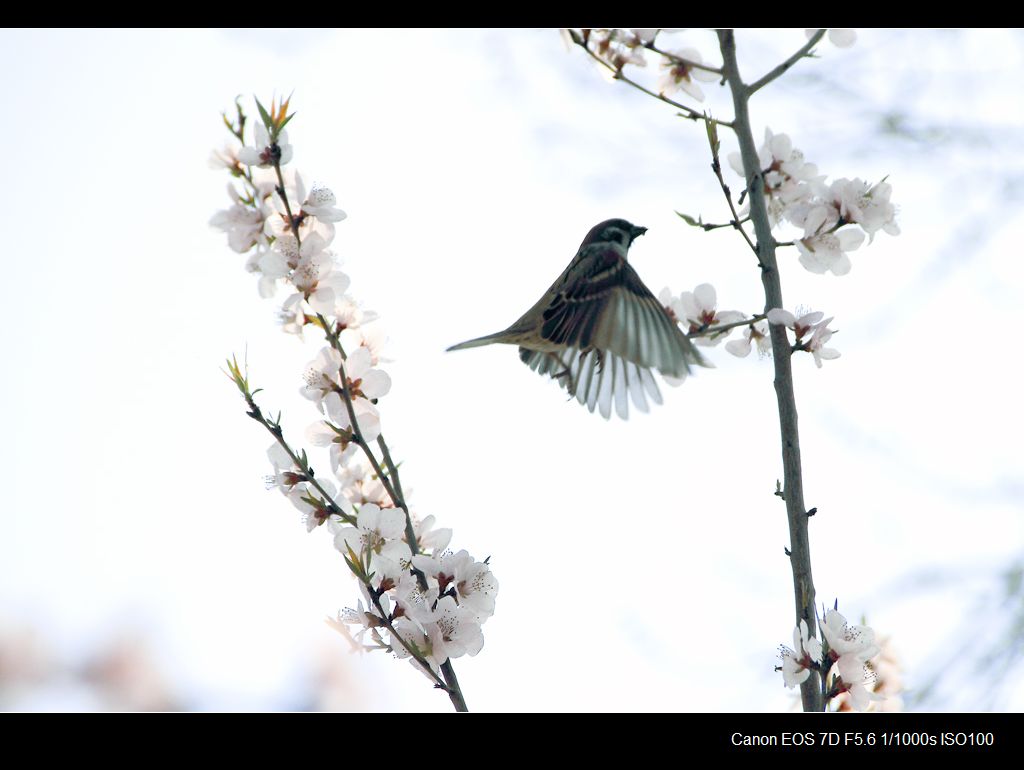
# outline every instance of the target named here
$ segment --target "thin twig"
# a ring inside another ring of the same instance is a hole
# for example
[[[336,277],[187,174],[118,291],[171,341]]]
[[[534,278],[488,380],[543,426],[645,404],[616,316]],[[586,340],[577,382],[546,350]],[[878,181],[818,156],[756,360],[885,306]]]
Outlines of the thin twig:
[[[825,29],[819,29],[798,51],[764,76],[750,85],[745,87],[747,95],[751,95],[786,72],[802,58],[809,56],[811,50],[822,38],[827,30]]]
[[[759,257],[757,247],[748,234],[743,226],[743,221],[750,221],[749,215],[745,220],[741,221],[731,196],[731,192],[730,188],[724,180],[720,162],[717,151],[713,155],[712,169],[718,180],[731,212],[733,218],[730,223],[743,237],[755,255]]]
[[[417,662],[428,676],[434,680],[436,687],[445,691],[454,700],[453,692],[446,683],[434,671],[421,653],[400,634],[396,630],[383,608],[377,592],[368,582],[364,582],[369,596],[378,613],[379,618],[390,633],[392,640],[397,639],[401,645]]]
[[[339,372],[341,383],[340,389],[335,383],[334,388],[343,398],[353,432],[353,438],[363,450],[377,476],[384,486],[395,507],[401,509],[405,515],[406,523],[406,536],[413,555],[419,554],[419,549],[407,504],[401,494],[384,471],[363,434],[354,410],[354,405],[347,375],[344,364],[345,356],[336,333],[332,332],[326,318],[318,313],[317,318],[333,348],[341,353],[342,359]]]
[[[707,232],[719,229],[728,228],[737,229],[737,224],[736,220],[732,220],[724,223],[697,223],[696,226]],[[749,215],[739,220],[739,225],[750,221]]]
[[[299,225],[292,213],[290,203],[287,196],[281,167],[279,162],[275,160],[274,167],[279,184],[278,187],[278,193],[283,202],[286,212],[289,226],[297,242],[297,251],[301,244],[301,238],[299,232]]]
[[[744,220],[740,219],[731,195],[731,190],[724,179],[721,166],[719,152],[719,143],[716,131],[713,126],[708,126],[708,137],[713,159],[711,167],[720,185],[732,215],[730,223],[743,237],[760,262],[757,248],[743,226],[743,222],[751,220],[749,214]]]
[[[283,438],[283,431],[278,423],[271,424],[263,415],[260,409],[250,395],[246,399],[249,410],[248,415],[260,423],[267,429],[292,460],[295,465],[303,471],[304,480],[311,484],[323,497],[331,514],[337,515],[348,524],[356,525],[356,518],[350,514],[346,513],[336,504],[331,496],[316,479],[311,470],[291,448]]]
[[[382,456],[391,478],[393,479],[395,488],[399,495],[404,501],[404,493],[402,490],[400,479],[398,472],[397,466],[392,460],[388,447],[384,438],[383,434],[379,434],[377,440],[378,445],[382,452]]]
[[[581,40],[575,42],[587,52],[594,60],[613,73],[614,78],[628,84],[650,96],[683,111],[683,117],[695,121],[699,120],[733,128],[733,123],[712,118],[692,108],[677,102],[661,94],[654,92],[624,75],[621,69],[617,69],[593,52],[586,43]]]
[[[651,41],[642,43],[643,47],[669,59],[690,68],[696,68],[716,74],[721,75],[723,74],[722,68],[695,62],[686,58],[657,47],[652,39]]]
[[[767,318],[766,314],[759,314],[750,318],[730,323],[712,327],[699,328],[685,335],[690,338],[706,336],[712,337],[724,332],[738,327],[750,325]]]

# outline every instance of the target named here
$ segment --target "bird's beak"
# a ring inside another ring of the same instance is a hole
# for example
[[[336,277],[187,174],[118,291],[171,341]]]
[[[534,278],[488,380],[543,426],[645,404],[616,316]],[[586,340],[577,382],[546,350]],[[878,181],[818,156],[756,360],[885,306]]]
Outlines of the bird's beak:
[[[633,226],[631,233],[631,240],[634,240],[647,232],[647,228],[640,226]]]

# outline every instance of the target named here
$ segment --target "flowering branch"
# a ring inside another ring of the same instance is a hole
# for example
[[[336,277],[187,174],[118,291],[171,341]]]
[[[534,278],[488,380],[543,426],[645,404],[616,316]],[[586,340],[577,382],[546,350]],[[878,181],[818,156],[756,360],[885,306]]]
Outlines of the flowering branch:
[[[390,477],[393,481],[394,487],[398,494],[398,499],[403,501],[399,506],[404,508],[404,495],[402,488],[397,466],[392,459],[383,434],[377,436],[377,444],[380,449]],[[415,555],[417,551],[418,546],[412,546]]]
[[[661,93],[657,93],[651,90],[623,74],[622,66],[616,66],[610,63],[589,48],[589,34],[582,34],[570,29],[569,34],[573,43],[583,48],[590,57],[601,66],[609,71],[614,79],[621,81],[646,94],[665,103],[669,104],[682,111],[682,117],[695,121],[700,120],[730,127],[731,123],[715,119],[692,108],[671,99]],[[677,61],[682,62],[689,66],[695,66],[695,63],[675,57]],[[700,66],[701,68],[712,72],[718,72],[716,68]],[[656,52],[662,54],[661,50]]]
[[[707,133],[712,154],[712,162],[711,167],[719,183],[728,204],[732,217],[730,224],[740,233],[754,254],[758,256],[758,250],[743,226],[743,222],[751,220],[749,216],[741,221],[733,202],[730,189],[723,177],[719,155],[720,144],[715,125],[708,123],[707,128]],[[734,131],[738,130],[733,125]]]
[[[261,122],[255,122],[253,144],[245,144],[246,118],[239,105],[237,124],[224,117],[225,124],[243,148],[214,154],[215,166],[227,169],[245,189],[228,188],[233,206],[211,218],[211,224],[226,231],[232,250],[251,254],[246,268],[260,275],[259,294],[269,298],[282,281],[294,289],[279,313],[285,330],[300,336],[307,324],[321,328],[328,344],[308,367],[301,395],[315,402],[322,418],[306,431],[316,446],[330,447],[331,467],[342,488],[336,495],[331,480],[315,476],[304,451],[296,452],[284,441],[280,421],[266,417],[256,404],[247,377],[232,358],[227,371],[246,400],[249,416],[261,423],[276,440],[268,453],[275,468],[275,484],[303,514],[309,532],[325,524],[366,599],[329,622],[358,649],[384,649],[409,660],[447,695],[458,712],[468,710],[451,662],[454,657],[477,654],[483,646],[482,624],[493,614],[498,584],[486,562],[476,562],[465,550],[453,554],[447,547],[453,533],[448,529],[433,529],[433,515],[421,520],[413,515],[402,488],[398,470],[380,428],[378,400],[390,390],[390,377],[376,367],[373,337],[362,330],[361,323],[373,319],[344,294],[350,282],[328,248],[334,236],[334,223],[346,218],[329,189],[316,185],[307,193],[297,172],[289,183],[283,168],[293,155],[284,130],[290,119],[287,100],[267,110],[257,101]],[[371,471],[349,462],[361,449]],[[358,334],[348,351],[341,335]],[[359,640],[367,633],[375,642],[367,646]]]
[[[383,604],[381,598],[384,593],[384,582],[378,590],[374,588],[371,581],[373,574],[369,572],[369,556],[367,551],[365,564],[361,555],[348,548],[348,552],[345,556],[346,563],[361,582],[365,594],[377,612],[367,619],[375,626],[380,625],[388,630],[392,640],[397,640],[400,645],[420,667],[426,676],[435,682],[435,687],[448,693],[456,705],[457,711],[467,711],[457,684],[454,690],[437,675],[417,645],[396,629],[392,621],[396,613],[391,613]]]
[[[401,495],[397,493],[391,480],[397,476],[393,473],[390,479],[383,471],[376,457],[364,436],[355,413],[349,378],[345,371],[344,362],[348,358],[338,339],[337,333],[331,331],[329,322],[319,313],[317,319],[333,349],[339,353],[342,360],[339,366],[341,384],[331,383],[333,390],[342,396],[353,431],[353,439],[360,447],[369,461],[376,475],[384,486],[395,507],[402,509],[406,518],[406,531],[410,548],[415,556],[419,551],[408,509]]]
[[[706,232],[727,228],[737,229],[737,219],[722,223],[706,223],[700,218],[695,219],[690,216],[677,211],[677,215],[690,225],[701,229]],[[742,217],[738,222],[742,224],[750,221],[749,217]]]
[[[356,517],[342,510],[334,501],[331,495],[315,480],[313,470],[309,467],[305,451],[298,456],[284,440],[280,423],[265,418],[253,399],[253,394],[250,390],[247,375],[241,372],[236,359],[227,361],[229,375],[242,393],[250,410],[247,414],[266,428],[303,473],[293,474],[294,478],[289,480],[292,486],[301,481],[309,482],[323,497],[327,515],[334,514],[347,523],[354,524],[358,521]],[[428,677],[436,681],[436,686],[445,691],[463,707],[459,710],[465,711],[465,703],[456,683],[454,689],[436,675],[419,649],[397,632],[392,624],[390,615],[383,607],[380,598],[382,591],[374,589],[370,580],[372,574],[367,574],[368,564],[362,567],[359,556],[350,549],[345,560],[366,588],[366,594],[379,613],[373,616],[374,622],[386,628],[420,665]]]
[[[298,455],[283,438],[283,431],[279,422],[266,418],[254,400],[255,391],[250,390],[247,373],[242,373],[236,358],[227,361],[228,375],[236,384],[243,396],[249,409],[248,415],[262,425],[274,438],[301,473],[292,475],[284,481],[286,485],[292,486],[300,482],[306,482],[313,486],[322,496],[328,513],[337,516],[348,523],[355,523],[355,517],[345,511],[335,503],[330,493],[316,480],[313,469],[309,465],[305,450]]]
[[[383,472],[375,455],[364,437],[355,413],[347,375],[343,363],[348,357],[338,338],[337,332],[332,332],[331,325],[322,314],[318,313],[316,318],[331,345],[340,355],[342,362],[339,366],[341,385],[331,382],[332,389],[343,396],[353,433],[353,439],[362,448],[374,471],[385,487],[395,506],[402,509],[405,514],[407,541],[414,556],[419,551],[409,511],[400,495],[396,493],[389,478]],[[287,224],[295,238],[297,249],[301,252],[302,240],[299,228],[301,219],[292,213],[291,203],[288,196],[281,166],[281,153],[272,151],[270,155],[274,171],[278,181],[277,192],[285,210]],[[280,115],[287,113],[288,100],[281,105]],[[240,119],[240,126],[244,125],[244,120]]]
[[[719,75],[723,74],[721,67],[715,67],[683,57],[675,53],[660,49],[655,44],[654,37],[650,40],[646,41],[641,40],[641,45],[645,48],[670,60],[691,68],[695,68]]]
[[[347,375],[343,363],[348,357],[340,343],[336,332],[332,332],[331,325],[319,312],[316,317],[330,344],[339,354],[342,360],[339,366],[341,384],[330,382],[333,391],[341,393],[348,413],[354,440],[362,448],[374,471],[385,487],[395,506],[402,509],[406,518],[406,532],[409,546],[414,556],[418,551],[417,543],[408,509],[381,468],[372,450],[364,437],[355,413]],[[295,238],[297,248],[301,254],[302,240],[299,228],[301,219],[293,215],[290,201],[287,192],[281,166],[281,153],[272,151],[270,155],[274,171],[278,181],[277,192],[285,210],[287,224]],[[287,113],[288,100],[280,106],[280,115]]]
[[[878,653],[870,628],[848,627],[835,610],[825,612],[822,622],[825,646],[815,637],[817,623],[807,521],[817,511],[804,506],[799,438],[791,361],[793,352],[810,352],[817,366],[840,355],[826,345],[835,332],[822,311],[799,310],[796,315],[784,309],[776,249],[780,244],[797,246],[800,264],[810,272],[844,275],[852,268],[846,252],[857,248],[879,230],[898,235],[890,187],[884,179],[873,186],[859,179],[837,179],[829,186],[786,135],[768,131],[760,153],[755,147],[748,107],[750,97],[807,56],[827,32],[831,43],[844,48],[857,39],[854,30],[807,30],[808,43],[753,84],[743,83],[737,64],[733,31],[717,30],[723,64],[721,68],[702,67],[700,52],[690,48],[678,55],[658,49],[653,42],[660,30],[598,30],[596,52],[588,44],[592,30],[570,31],[570,37],[619,79],[634,85],[621,73],[626,65],[645,66],[639,47],[662,55],[669,77],[662,82],[682,89],[700,101],[704,94],[691,79],[705,80],[714,72],[731,92],[735,118],[729,123],[704,116],[714,172],[733,218],[726,224],[709,224],[677,211],[684,222],[708,231],[725,227],[737,229],[758,260],[765,300],[763,313],[750,317],[737,311],[719,311],[714,286],[704,283],[675,297],[665,288],[658,299],[698,345],[714,345],[736,328],[746,327],[743,339],[727,342],[725,350],[741,358],[749,354],[755,341],[760,354],[773,356],[783,464],[783,481],[777,481],[775,494],[785,501],[791,544],[785,551],[791,562],[797,623],[794,633],[794,649],[784,648],[782,669],[786,686],[800,686],[805,711],[821,711],[831,699],[848,692],[846,703],[860,710],[875,699],[860,672],[869,657]],[[744,210],[738,211],[722,174],[717,126],[728,125],[738,137],[740,152],[729,155],[729,163],[746,182],[738,203],[748,200]],[[771,230],[785,220],[803,230],[803,237],[782,244],[775,240]],[[639,85],[640,89],[664,102],[666,98]],[[753,222],[753,239],[742,225]],[[790,345],[788,330],[792,331],[796,341]],[[693,109],[686,116],[697,119]]]
[[[362,432],[355,414],[348,378],[343,362],[339,366],[342,393],[353,431],[353,438],[363,450],[378,478],[384,486],[395,506],[401,509],[405,515],[406,540],[413,556],[417,555],[420,551],[411,517],[402,492],[397,467],[392,461],[382,432],[377,439],[390,474],[385,474]],[[468,710],[453,667],[449,659],[440,666],[445,682],[443,688],[449,695],[457,711],[464,712]],[[347,356],[338,338],[337,332],[333,332],[330,325],[322,315],[318,314],[317,319],[333,349],[337,350],[344,362]],[[437,678],[423,660],[418,650],[413,651],[401,634],[396,634],[400,641],[427,670],[432,677]],[[412,569],[422,591],[428,591],[426,578],[420,570]],[[292,226],[298,239],[297,226]],[[379,597],[375,600],[379,609]],[[278,175],[280,180],[280,171],[278,167]],[[389,624],[389,630],[394,631]]]
[[[775,382],[781,434],[784,476],[783,492],[790,529],[790,559],[793,576],[797,622],[806,622],[810,636],[814,637],[816,624],[814,609],[815,591],[811,569],[807,514],[804,504],[797,414],[793,384],[790,349],[785,327],[771,324],[771,339],[775,372]],[[732,93],[737,134],[750,197],[750,209],[758,244],[757,249],[765,295],[765,312],[784,306],[774,244],[764,193],[764,181],[751,129],[748,109],[749,91],[742,81],[736,59],[735,39],[732,30],[719,30],[718,34],[724,63],[725,77]],[[822,711],[824,703],[817,674],[813,674],[801,686],[804,711]]]
[[[748,319],[746,318],[729,323],[708,327],[703,326],[697,329],[688,332],[687,336],[691,338],[705,336],[715,337],[720,335],[735,328],[751,325],[767,318],[767,314],[758,314]]]

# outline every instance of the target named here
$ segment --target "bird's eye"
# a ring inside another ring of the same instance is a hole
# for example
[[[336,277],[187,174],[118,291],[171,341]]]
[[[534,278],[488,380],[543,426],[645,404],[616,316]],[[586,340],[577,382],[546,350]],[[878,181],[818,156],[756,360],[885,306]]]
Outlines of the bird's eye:
[[[620,243],[624,242],[624,233],[620,230],[616,228],[613,228],[606,231],[605,235],[607,240],[611,240],[616,241]]]

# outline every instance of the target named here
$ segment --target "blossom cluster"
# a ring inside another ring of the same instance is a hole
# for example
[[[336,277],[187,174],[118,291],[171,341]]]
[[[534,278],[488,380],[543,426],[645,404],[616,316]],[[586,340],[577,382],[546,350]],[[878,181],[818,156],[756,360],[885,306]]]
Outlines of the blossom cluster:
[[[620,75],[626,66],[647,67],[649,56],[654,56],[661,74],[657,84],[657,93],[664,98],[681,91],[698,101],[704,101],[705,96],[698,82],[713,82],[721,80],[721,69],[705,62],[697,49],[688,46],[667,48],[660,47],[657,41],[659,34],[682,32],[682,29],[560,29],[567,47],[571,44],[580,45],[588,50],[602,69],[602,73],[614,78]],[[856,32],[851,29],[829,29],[828,40],[837,47],[844,48],[852,46],[856,40]],[[818,30],[805,30],[810,39]]]
[[[874,674],[868,666],[869,661],[881,652],[881,647],[876,642],[874,630],[867,626],[848,624],[844,616],[834,609],[828,609],[820,625],[824,642],[809,636],[807,623],[803,619],[794,630],[794,647],[780,646],[781,668],[785,686],[792,688],[804,682],[810,675],[811,670],[820,670],[825,680],[827,697],[832,699],[844,694],[843,702],[858,711],[864,710],[874,701],[882,700],[883,696],[868,688],[874,684]]]
[[[435,528],[435,516],[418,517],[395,506],[381,478],[357,462],[349,462],[335,471],[337,485],[330,479],[309,477],[276,442],[267,452],[275,471],[270,481],[300,510],[309,532],[323,524],[332,537],[334,545],[359,581],[362,597],[355,609],[347,608],[327,621],[360,651],[378,649],[392,652],[399,658],[408,658],[434,680],[443,664],[451,658],[477,654],[483,646],[482,624],[493,614],[498,583],[486,562],[477,562],[465,549],[454,553],[448,548],[452,535],[451,528]]]
[[[676,320],[696,345],[714,346],[726,339],[735,331],[742,329],[742,336],[726,343],[725,350],[738,357],[747,357],[755,346],[761,357],[771,356],[772,350],[768,324],[783,325],[793,332],[795,339],[792,350],[811,352],[818,367],[822,367],[822,361],[838,358],[841,353],[825,345],[836,331],[829,328],[832,318],[825,319],[821,311],[802,311],[799,317],[781,308],[773,308],[766,315],[749,317],[743,311],[717,310],[717,293],[713,285],[704,282],[691,291],[683,291],[676,297],[667,286],[659,294],[659,300],[671,317]]]
[[[812,353],[817,367],[821,368],[823,360],[839,358],[839,352],[831,348],[824,347],[834,334],[834,330],[828,328],[832,318],[822,320],[824,315],[821,311],[805,312],[798,318],[792,313],[780,308],[773,308],[767,314],[768,323],[782,325],[793,332],[796,339],[794,348]]]
[[[322,330],[328,343],[306,367],[299,393],[314,403],[321,417],[305,430],[312,445],[329,449],[331,475],[314,474],[304,452],[295,452],[283,439],[279,423],[264,421],[276,440],[267,452],[274,472],[266,479],[300,511],[308,532],[323,526],[359,582],[362,595],[356,609],[347,609],[328,621],[359,649],[383,649],[410,660],[440,687],[440,668],[451,658],[478,653],[483,645],[482,625],[493,613],[498,584],[486,562],[478,562],[464,550],[453,554],[448,548],[453,531],[436,527],[433,515],[421,519],[411,511],[382,436],[379,402],[390,391],[391,377],[379,367],[382,338],[372,323],[376,314],[363,310],[347,292],[350,282],[332,248],[336,224],[346,218],[330,188],[315,184],[307,190],[301,175],[284,168],[294,154],[283,126],[290,120],[286,101],[267,110],[257,102],[261,120],[256,122],[250,143],[245,143],[245,116],[239,106],[237,123],[224,121],[241,146],[214,153],[210,165],[230,171],[230,207],[214,215],[209,224],[226,232],[230,249],[248,255],[246,270],[257,275],[259,295],[271,298],[283,285],[288,293],[277,315],[284,331],[301,336],[309,325]],[[229,361],[230,372],[252,407],[251,416],[262,416],[254,404],[247,380]],[[380,446],[381,459],[372,448],[374,441]]]
[[[656,40],[659,34],[682,31],[675,29],[563,29],[562,34],[566,42],[584,46],[590,52],[605,74],[615,78],[628,65],[647,67],[647,54],[657,57],[659,69],[661,73],[657,87],[660,95],[666,96],[681,90],[699,101],[703,101],[704,93],[696,81],[712,82],[720,79],[720,70],[704,63],[699,51],[691,47],[684,47],[673,50],[659,49]]]
[[[791,243],[798,250],[800,264],[811,272],[844,275],[852,269],[848,253],[860,247],[866,238],[872,240],[879,230],[895,236],[899,231],[891,198],[892,187],[884,180],[872,184],[859,178],[841,178],[828,183],[815,164],[806,162],[803,153],[794,147],[789,136],[766,129],[765,141],[759,151],[759,171],[762,175],[769,218],[773,227],[787,221],[803,233]],[[662,74],[657,86],[656,94],[664,99],[680,90],[699,102],[706,98],[698,82],[723,81],[723,70],[705,62],[699,51],[691,47],[661,48],[658,35],[682,31],[670,29],[582,29],[562,31],[568,42],[584,47],[604,73],[614,78],[622,77],[625,66],[646,67],[648,54],[657,57]],[[856,33],[849,29],[828,29],[828,39],[837,47],[849,47],[856,41]],[[744,179],[748,178],[738,152],[728,154],[729,165]],[[692,117],[706,117],[692,109],[688,114]],[[807,37],[811,39],[818,30],[806,30]]]
[[[848,254],[881,231],[897,236],[896,210],[891,201],[892,187],[885,180],[872,184],[858,178],[841,178],[828,183],[815,164],[809,163],[787,134],[775,134],[768,128],[757,158],[769,220],[773,227],[786,223],[800,229],[800,235],[787,245],[797,248],[799,263],[810,272],[844,275],[852,269]],[[732,354],[744,358],[756,347],[760,356],[770,355],[769,322],[786,326],[796,334],[792,349],[811,352],[817,366],[840,355],[835,349],[825,346],[835,332],[821,313],[802,313],[800,318],[780,308],[750,318],[737,311],[718,311],[714,286],[702,283],[692,292],[683,292],[676,298],[666,287],[658,298],[697,345],[715,345],[728,338],[733,330],[742,329],[741,336],[726,343],[725,349]],[[649,54],[658,57],[663,74],[657,92],[662,98],[680,89],[701,102],[705,96],[696,81],[721,80],[724,70],[706,63],[698,50],[691,48],[668,49],[659,46],[658,35],[682,31],[666,29],[562,29],[565,41],[583,47],[605,72],[618,79],[626,66],[646,67]],[[857,36],[852,29],[829,29],[827,38],[838,47],[852,46]],[[709,116],[690,111],[689,115],[708,120],[717,170],[718,134]],[[739,152],[729,154],[728,162],[741,177],[747,178]],[[731,225],[740,229],[749,219],[749,201]],[[679,215],[691,225],[711,229],[726,225],[707,225],[691,216]],[[817,30],[806,30],[808,39],[816,38]]]
[[[895,219],[895,206],[890,202],[892,187],[885,180],[872,184],[858,178],[840,178],[826,185],[826,175],[820,175],[815,164],[806,162],[802,153],[786,134],[774,134],[769,127],[765,133],[765,140],[758,153],[769,219],[773,227],[787,221],[801,230],[803,235],[794,240],[801,265],[810,272],[821,274],[828,272],[838,276],[847,274],[852,268],[847,252],[858,249],[867,237],[871,242],[878,231],[897,236],[900,231]],[[729,153],[728,161],[735,172],[745,178],[740,153]]]
[[[866,710],[884,712],[901,712],[904,708],[902,694],[905,690],[902,679],[903,665],[897,653],[891,636],[885,636],[875,640],[881,651],[865,663],[865,687],[870,686],[872,694],[871,703]],[[848,690],[837,694],[831,701],[833,710],[843,712],[863,710],[862,696]]]

